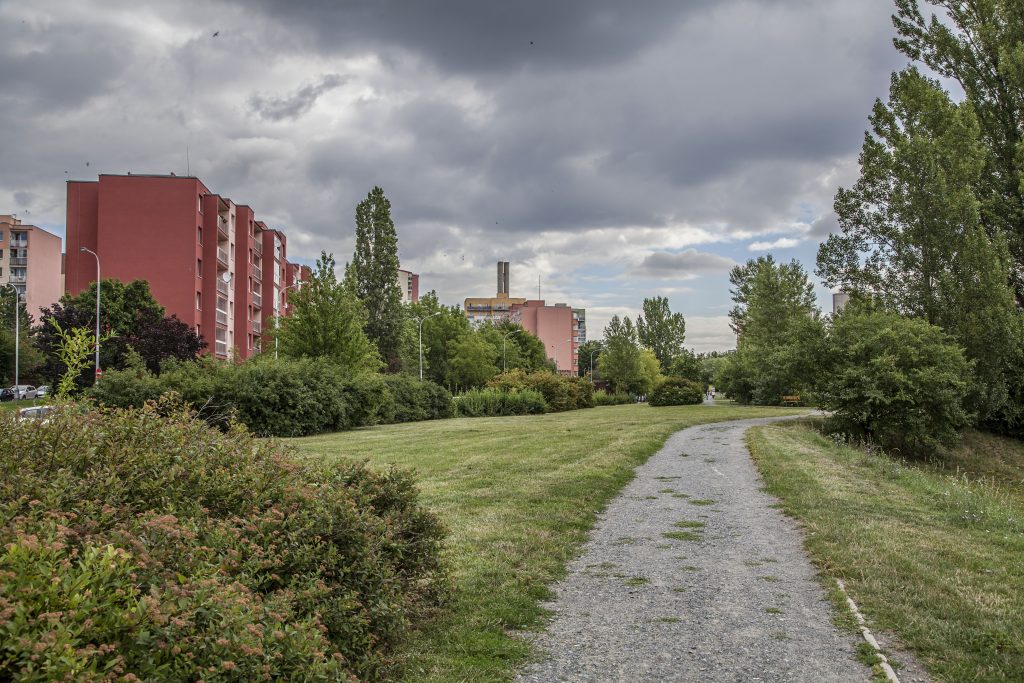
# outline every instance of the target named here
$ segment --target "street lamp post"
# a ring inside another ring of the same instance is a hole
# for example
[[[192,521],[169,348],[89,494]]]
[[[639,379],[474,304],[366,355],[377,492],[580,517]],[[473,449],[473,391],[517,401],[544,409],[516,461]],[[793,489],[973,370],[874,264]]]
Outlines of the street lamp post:
[[[80,252],[92,254],[96,261],[96,312],[95,335],[95,354],[94,383],[98,383],[100,372],[100,364],[99,360],[100,348],[100,315],[101,285],[100,262],[98,254],[84,246],[80,248]]]
[[[280,310],[275,315],[274,322],[275,320],[275,360],[278,360],[279,344],[279,328]],[[303,282],[296,282],[291,285],[287,285],[281,290],[281,294],[285,293],[290,289],[298,288]],[[279,308],[281,305],[280,299],[278,302]]]
[[[14,284],[8,283],[14,293],[15,340],[15,358],[14,375],[15,397],[20,398],[18,389],[19,383],[20,349],[20,292]]]
[[[503,338],[503,372],[507,371],[506,350],[506,341],[508,337],[520,333],[523,329],[518,329],[512,331],[505,334]]]
[[[550,345],[554,351],[554,359],[556,367],[556,373],[559,373],[558,361],[557,356],[557,351],[558,347],[563,343],[572,343],[572,337],[564,342],[560,342]],[[570,360],[570,366],[571,364],[571,358]],[[571,352],[571,345],[570,350]]]
[[[423,322],[427,319],[441,314],[444,311],[439,311],[423,317],[417,318],[418,322],[419,355],[419,376],[421,383],[423,380],[423,366],[422,343],[422,328]]]
[[[600,349],[594,348],[590,353],[590,374],[592,383],[594,382],[593,359],[594,354]]]

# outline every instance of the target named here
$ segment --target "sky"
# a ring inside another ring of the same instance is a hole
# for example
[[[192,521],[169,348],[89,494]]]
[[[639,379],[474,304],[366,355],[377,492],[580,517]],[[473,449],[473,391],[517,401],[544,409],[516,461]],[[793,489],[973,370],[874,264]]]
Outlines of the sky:
[[[0,210],[63,236],[67,179],[95,180],[99,173],[191,173],[217,193],[253,207],[261,219],[288,234],[289,260],[312,264],[323,249],[344,263],[353,253],[355,205],[377,184],[391,200],[402,267],[419,273],[421,292],[434,289],[445,304],[495,293],[497,260],[510,261],[511,296],[541,297],[587,309],[589,338],[598,338],[612,314],[636,316],[645,297],[660,295],[687,318],[687,346],[699,352],[735,346],[728,324],[730,267],[761,255],[800,260],[812,275],[817,246],[838,225],[831,206],[837,187],[853,184],[870,106],[887,93],[891,73],[907,64],[892,46],[892,0],[562,0],[499,2],[480,0],[204,0],[0,0]],[[830,312],[831,294],[818,285],[819,304]]]

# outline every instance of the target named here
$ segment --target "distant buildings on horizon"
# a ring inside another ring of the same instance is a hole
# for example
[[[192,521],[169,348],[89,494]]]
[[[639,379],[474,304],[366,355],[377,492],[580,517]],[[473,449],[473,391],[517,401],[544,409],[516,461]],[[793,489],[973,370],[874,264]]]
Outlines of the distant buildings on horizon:
[[[0,218],[0,287],[10,285],[17,291],[20,299],[25,302],[27,312],[38,321],[42,309],[50,306],[59,299],[63,291],[61,238],[35,225],[25,224],[14,215],[2,214]]]

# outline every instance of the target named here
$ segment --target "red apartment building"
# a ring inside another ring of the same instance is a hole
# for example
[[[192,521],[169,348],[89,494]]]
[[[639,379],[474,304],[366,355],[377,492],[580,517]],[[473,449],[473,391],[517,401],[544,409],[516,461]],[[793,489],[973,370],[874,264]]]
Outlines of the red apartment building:
[[[573,309],[563,302],[547,306],[544,300],[527,300],[521,304],[515,303],[511,305],[512,319],[520,323],[522,327],[537,336],[545,345],[548,357],[555,362],[558,372],[564,375],[575,376],[578,371],[578,350],[579,342],[577,320]]]
[[[247,357],[259,351],[274,316],[286,314],[288,286],[296,286],[305,271],[287,261],[286,236],[257,220],[252,208],[211,192],[198,178],[186,176],[126,175],[100,175],[98,181],[69,181],[67,185],[67,223],[65,271],[65,290],[74,296],[96,280],[96,258],[80,249],[87,248],[99,256],[102,277],[126,281],[146,279],[155,298],[167,310],[195,329],[208,342],[208,351],[220,358]]]

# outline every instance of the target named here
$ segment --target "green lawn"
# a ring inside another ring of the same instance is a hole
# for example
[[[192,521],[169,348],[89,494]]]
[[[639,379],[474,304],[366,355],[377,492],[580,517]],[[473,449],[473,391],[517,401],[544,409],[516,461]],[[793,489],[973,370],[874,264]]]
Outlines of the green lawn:
[[[873,628],[896,634],[938,681],[1024,681],[1024,443],[970,432],[961,447],[930,464],[913,465],[835,445],[804,424],[762,427],[748,433],[748,441],[770,492],[783,500],[783,509],[805,525],[807,549],[826,575],[841,578]]]
[[[687,426],[731,419],[798,414],[806,410],[709,406],[652,408],[646,405],[623,405],[540,416],[456,419],[379,427],[289,441],[307,456],[368,459],[378,467],[393,464],[417,470],[425,503],[439,514],[451,532],[446,552],[456,586],[451,604],[413,634],[398,656],[404,681],[507,681],[529,655],[529,647],[509,632],[539,626],[544,615],[537,602],[549,596],[549,585],[563,574],[566,562],[576,554],[598,512],[632,477],[632,469],[658,450],[670,434]]]

